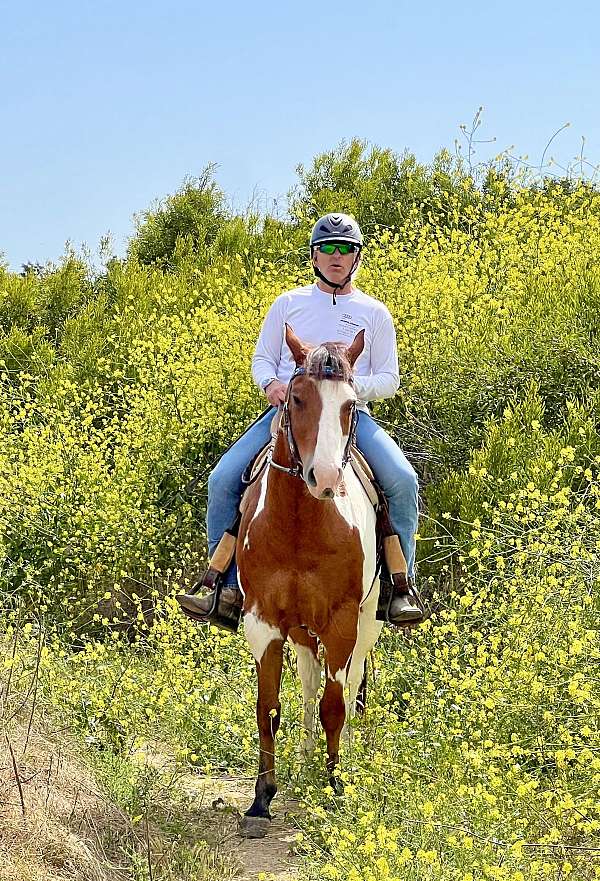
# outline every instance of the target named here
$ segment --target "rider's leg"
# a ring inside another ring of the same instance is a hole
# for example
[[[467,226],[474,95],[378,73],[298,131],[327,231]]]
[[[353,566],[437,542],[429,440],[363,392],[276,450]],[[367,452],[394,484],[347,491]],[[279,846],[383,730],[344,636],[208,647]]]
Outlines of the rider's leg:
[[[388,501],[390,518],[393,527],[400,539],[401,546],[407,562],[409,579],[414,579],[415,555],[416,544],[414,537],[418,527],[418,479],[414,470],[399,447],[368,413],[359,410],[356,439],[358,448],[364,455],[372,469]]]
[[[271,408],[264,416],[244,433],[222,457],[208,478],[207,533],[209,554],[211,557],[224,533],[234,522],[244,488],[241,477],[247,465],[266,444],[270,437],[270,427],[276,408]],[[237,586],[237,569],[234,558],[224,576],[222,585],[230,587]]]

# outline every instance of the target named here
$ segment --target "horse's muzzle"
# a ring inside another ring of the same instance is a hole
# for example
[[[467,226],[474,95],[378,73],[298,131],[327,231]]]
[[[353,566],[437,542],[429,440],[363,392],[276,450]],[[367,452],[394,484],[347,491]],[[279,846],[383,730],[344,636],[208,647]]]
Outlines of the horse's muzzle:
[[[334,465],[325,468],[321,466],[316,469],[312,464],[305,472],[304,478],[311,495],[320,500],[331,499],[335,496],[338,488],[343,478],[343,473],[342,469]]]

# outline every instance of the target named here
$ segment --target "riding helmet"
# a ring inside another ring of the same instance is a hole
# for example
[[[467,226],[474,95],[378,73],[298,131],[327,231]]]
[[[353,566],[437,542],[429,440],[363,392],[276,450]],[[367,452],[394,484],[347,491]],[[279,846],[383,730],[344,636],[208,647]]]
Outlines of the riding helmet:
[[[363,244],[363,237],[359,225],[353,218],[346,214],[340,213],[330,213],[318,219],[313,228],[310,241],[310,247],[312,252],[313,247],[325,242],[332,241],[353,243],[360,249]]]

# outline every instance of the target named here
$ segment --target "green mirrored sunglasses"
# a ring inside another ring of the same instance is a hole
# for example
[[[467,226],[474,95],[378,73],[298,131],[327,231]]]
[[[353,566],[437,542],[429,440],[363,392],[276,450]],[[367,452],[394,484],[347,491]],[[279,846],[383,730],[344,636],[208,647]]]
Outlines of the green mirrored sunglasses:
[[[339,243],[331,242],[320,244],[318,247],[320,252],[329,255],[335,254],[336,248],[342,256],[356,251],[356,245],[352,243]]]

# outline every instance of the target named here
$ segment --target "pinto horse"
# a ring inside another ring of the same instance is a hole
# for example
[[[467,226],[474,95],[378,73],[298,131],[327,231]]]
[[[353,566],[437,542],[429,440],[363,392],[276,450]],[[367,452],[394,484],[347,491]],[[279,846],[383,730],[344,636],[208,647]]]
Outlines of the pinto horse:
[[[275,738],[280,722],[279,696],[284,644],[287,638],[295,647],[302,686],[304,714],[303,751],[310,755],[314,746],[314,705],[320,683],[319,642],[324,646],[327,676],[320,707],[320,717],[327,739],[327,766],[331,783],[338,756],[340,736],[346,720],[354,713],[357,695],[364,674],[366,657],[380,635],[382,623],[376,620],[379,585],[376,560],[375,512],[348,460],[356,416],[356,398],[351,371],[364,346],[364,331],[360,331],[349,347],[333,342],[313,348],[302,342],[286,324],[286,340],[297,366],[289,385],[273,450],[261,478],[249,487],[239,530],[237,558],[240,585],[244,595],[245,633],[256,662],[258,678],[257,720],[260,739],[259,770],[253,803],[240,822],[240,832],[247,837],[264,837],[271,819],[269,807],[276,792],[274,752]]]

